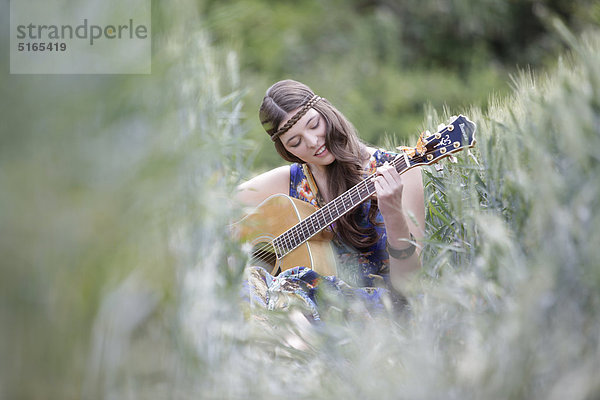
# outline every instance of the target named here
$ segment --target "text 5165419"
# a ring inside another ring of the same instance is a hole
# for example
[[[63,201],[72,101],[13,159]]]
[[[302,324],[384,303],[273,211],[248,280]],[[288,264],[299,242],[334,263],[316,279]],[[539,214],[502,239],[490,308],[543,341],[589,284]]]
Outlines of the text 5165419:
[[[60,51],[64,52],[67,48],[67,44],[64,42],[39,42],[41,43],[33,42],[20,42],[16,45],[19,52],[33,52],[56,51]]]

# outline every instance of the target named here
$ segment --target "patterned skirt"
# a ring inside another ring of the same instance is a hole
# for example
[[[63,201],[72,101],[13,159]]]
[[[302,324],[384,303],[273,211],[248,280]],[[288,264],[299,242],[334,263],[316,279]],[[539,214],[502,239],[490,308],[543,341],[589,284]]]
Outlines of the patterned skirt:
[[[298,307],[309,320],[315,322],[321,321],[324,316],[334,314],[350,317],[356,316],[369,317],[391,313],[396,313],[405,309],[406,301],[402,295],[388,289],[380,287],[352,287],[335,276],[323,276],[308,268],[299,266],[282,272],[277,276],[272,276],[263,267],[249,266],[246,270],[246,277],[244,284],[243,296],[251,307],[258,307],[270,310],[287,310],[293,307]]]

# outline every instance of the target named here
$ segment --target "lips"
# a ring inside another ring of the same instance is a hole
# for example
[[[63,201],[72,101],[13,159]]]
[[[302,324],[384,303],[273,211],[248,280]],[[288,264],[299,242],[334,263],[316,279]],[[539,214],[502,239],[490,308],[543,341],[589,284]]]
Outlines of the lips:
[[[313,155],[318,156],[322,154],[327,150],[325,145],[322,145],[317,151],[317,152]]]

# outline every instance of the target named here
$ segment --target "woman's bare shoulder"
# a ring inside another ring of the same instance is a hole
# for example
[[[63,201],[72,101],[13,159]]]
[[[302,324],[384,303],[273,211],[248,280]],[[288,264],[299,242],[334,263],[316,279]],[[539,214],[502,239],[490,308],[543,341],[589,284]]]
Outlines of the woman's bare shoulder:
[[[290,174],[290,165],[282,166],[258,175],[247,181],[239,185],[237,189],[236,198],[242,205],[251,207],[256,206],[270,196],[278,193],[288,194],[289,190]]]
[[[369,146],[365,146],[365,148],[367,151],[369,155],[373,155],[378,149],[374,147]]]

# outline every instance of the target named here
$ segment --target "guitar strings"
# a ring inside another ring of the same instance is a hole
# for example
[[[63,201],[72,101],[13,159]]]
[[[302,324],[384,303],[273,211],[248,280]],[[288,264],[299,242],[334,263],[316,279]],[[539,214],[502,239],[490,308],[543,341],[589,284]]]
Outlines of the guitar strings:
[[[292,227],[262,247],[254,250],[252,254],[253,259],[267,263],[274,266],[276,263],[278,256],[283,257],[321,230],[318,230],[309,236],[303,227],[301,232],[308,237],[295,244],[289,241],[290,247],[285,242],[279,244],[285,251],[281,254],[277,254],[276,242],[283,237],[289,236],[294,230],[298,230],[304,224],[308,229],[308,220],[312,218],[321,210],[324,210],[334,204],[339,215],[326,224],[332,223],[366,199],[366,197],[361,200],[361,193],[358,186],[365,185],[367,192],[374,192],[374,185],[371,179],[377,174],[372,174],[355,186],[329,203],[318,211]],[[353,203],[350,209],[346,208],[343,201],[344,211],[340,214],[336,203],[345,196],[349,196]],[[397,169],[398,166],[402,167],[406,167],[404,157],[397,157],[392,161],[392,165]],[[355,204],[352,191],[356,189],[359,202]],[[331,220],[331,210],[327,210],[330,214]]]
[[[278,257],[283,257],[306,241],[319,232],[322,228],[309,235],[310,231],[307,231],[308,225],[307,221],[312,219],[317,213],[316,219],[327,210],[332,218],[330,207],[335,206],[338,215],[326,224],[327,219],[324,219],[323,224],[328,225],[332,223],[363,202],[366,198],[374,193],[374,184],[372,180],[376,173],[369,175],[369,176],[346,192],[339,196],[317,211],[284,232],[275,238],[271,242],[265,243],[262,247],[252,250],[251,259],[271,265],[275,267]],[[307,237],[296,244],[289,240],[290,247],[285,242],[278,245],[277,241],[281,242],[280,238],[290,236],[294,230],[299,231],[302,226],[301,233]],[[404,169],[407,167],[404,157],[398,155],[391,163],[396,169],[400,168]],[[353,204],[350,208],[346,208],[343,199],[341,205],[344,206],[343,212],[339,213],[338,204],[339,200],[343,198],[348,195]],[[360,185],[364,185],[368,194],[365,198],[361,199]],[[283,248],[284,252],[278,255],[276,246]],[[416,156],[413,158],[422,160],[424,156]],[[357,198],[353,198],[355,190]],[[354,200],[359,200],[356,204]],[[306,225],[306,230],[303,226]]]

